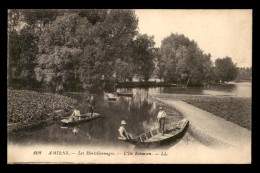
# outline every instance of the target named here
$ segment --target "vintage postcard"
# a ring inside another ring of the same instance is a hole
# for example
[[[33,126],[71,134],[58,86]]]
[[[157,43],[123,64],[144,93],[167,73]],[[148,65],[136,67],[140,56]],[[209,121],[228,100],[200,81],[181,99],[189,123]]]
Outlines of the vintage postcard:
[[[18,9],[8,9],[8,47],[7,70],[8,77],[7,98],[7,164],[174,164],[251,164],[252,94],[252,9],[198,10],[162,9]]]

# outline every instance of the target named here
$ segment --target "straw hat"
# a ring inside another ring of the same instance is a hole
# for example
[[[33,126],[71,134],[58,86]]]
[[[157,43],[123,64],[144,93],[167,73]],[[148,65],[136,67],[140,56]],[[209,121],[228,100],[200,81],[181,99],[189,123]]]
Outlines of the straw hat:
[[[159,109],[160,110],[164,109],[160,106]]]
[[[123,119],[121,122],[121,125],[126,125],[127,124]]]

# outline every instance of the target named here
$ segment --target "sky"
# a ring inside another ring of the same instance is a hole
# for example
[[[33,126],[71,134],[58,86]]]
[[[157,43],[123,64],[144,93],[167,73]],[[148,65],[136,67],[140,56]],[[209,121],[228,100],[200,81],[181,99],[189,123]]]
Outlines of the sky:
[[[135,13],[139,20],[138,28],[140,33],[143,34],[153,35],[156,43],[155,47],[161,47],[161,41],[172,33],[183,34],[191,40],[196,41],[201,49],[206,53],[210,53],[212,57],[211,58],[213,62],[218,58],[223,58],[227,56],[231,57],[233,62],[237,64],[238,67],[252,67],[252,10],[175,10],[166,10],[152,9],[154,10],[142,9],[136,9]]]

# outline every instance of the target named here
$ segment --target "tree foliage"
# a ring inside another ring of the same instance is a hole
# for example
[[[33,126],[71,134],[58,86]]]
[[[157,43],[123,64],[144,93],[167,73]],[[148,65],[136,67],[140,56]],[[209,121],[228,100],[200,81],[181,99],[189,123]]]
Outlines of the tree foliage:
[[[128,63],[119,59],[117,59],[116,62],[115,66],[116,80],[119,81],[125,81],[127,80],[132,81],[133,78],[135,73],[134,72],[134,64],[130,62]]]
[[[183,35],[176,34],[172,34],[166,38],[162,41],[161,50],[161,60],[160,64],[161,72],[160,76],[164,78],[165,81],[176,83],[180,83],[188,85],[191,84],[196,85],[202,83],[202,81],[206,80],[206,76],[212,66],[212,63],[210,59],[211,55],[209,54],[204,54],[202,50],[200,49],[195,41],[191,41]]]
[[[36,68],[36,56],[38,53],[38,44],[39,38],[41,34],[41,31],[44,25],[55,19],[59,12],[56,10],[8,10],[8,27],[9,31],[8,38],[8,58],[8,79],[9,85],[13,85],[18,84],[23,87],[29,87],[34,88],[38,84],[35,78],[34,71],[35,66]]]
[[[236,66],[237,65],[233,63],[231,58],[230,57],[226,57],[221,59],[220,58],[216,59],[215,63],[216,69],[216,74],[217,78],[223,82],[230,81],[234,80],[236,77],[238,73],[238,71]]]
[[[141,77],[143,80],[148,81],[152,74],[153,74],[154,66],[154,48],[155,42],[153,41],[154,37],[153,36],[149,36],[146,34],[141,35],[140,33],[133,42],[133,61],[136,67],[135,66],[135,70],[137,74],[137,76]]]
[[[162,54],[160,49],[159,48],[155,48],[154,51],[154,62],[155,66],[154,69],[155,67],[154,73],[153,75],[157,77],[161,80],[163,78],[166,68],[166,64],[162,57]]]
[[[58,16],[55,20],[45,27],[40,38],[39,45],[39,52],[37,56],[38,67],[35,70],[36,76],[38,81],[42,81],[46,85],[53,89],[58,86],[62,89],[64,88],[71,89],[70,86],[79,86],[83,88],[91,86],[99,85],[102,79],[109,80],[114,80],[114,75],[117,69],[115,67],[117,59],[128,62],[131,56],[132,50],[129,45],[132,43],[132,40],[136,33],[137,24],[137,20],[132,10],[96,10],[84,11],[80,10],[79,12],[64,13],[62,16]],[[78,82],[74,84],[72,81]]]

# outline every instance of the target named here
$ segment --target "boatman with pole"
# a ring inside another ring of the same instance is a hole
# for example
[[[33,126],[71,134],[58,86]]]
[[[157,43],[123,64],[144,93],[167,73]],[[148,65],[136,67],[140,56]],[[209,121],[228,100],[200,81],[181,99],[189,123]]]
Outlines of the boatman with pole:
[[[119,129],[118,128],[119,134],[119,138],[124,140],[129,139],[127,140],[131,140],[131,138],[129,134],[127,132],[125,128],[125,127],[127,124],[123,119],[121,122],[121,125]]]
[[[93,117],[94,113],[94,108],[95,102],[94,97],[92,94],[91,97],[88,97],[88,101],[87,99],[89,110],[88,108],[88,113],[90,113],[90,117]]]
[[[157,117],[158,121],[160,125],[160,127],[159,127],[162,131],[162,135],[164,135],[164,128],[165,120],[167,116],[167,113],[166,115],[165,110],[164,112],[161,106],[159,109],[159,111]]]

